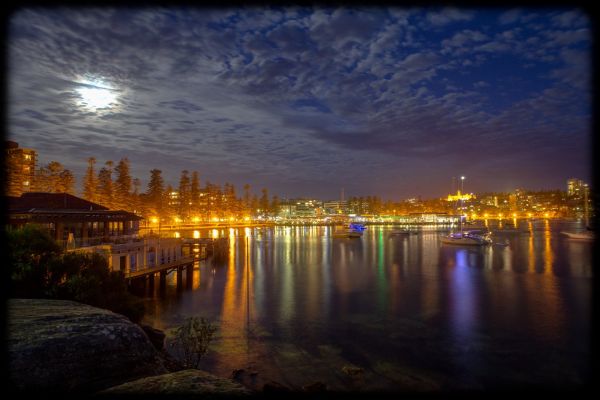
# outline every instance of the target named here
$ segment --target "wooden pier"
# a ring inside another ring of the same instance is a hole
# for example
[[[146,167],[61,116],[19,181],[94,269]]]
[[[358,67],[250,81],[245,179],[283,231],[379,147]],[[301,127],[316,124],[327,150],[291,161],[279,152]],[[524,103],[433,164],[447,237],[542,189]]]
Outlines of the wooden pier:
[[[162,293],[165,291],[166,285],[166,279],[168,274],[174,271],[177,273],[177,289],[180,290],[182,286],[183,279],[183,270],[186,269],[186,278],[187,286],[191,288],[191,284],[193,277],[194,257],[185,257],[173,262],[136,270],[125,274],[125,278],[130,286],[137,286],[141,284],[145,287],[147,283],[153,289],[156,274],[159,274],[159,287]]]
[[[169,273],[176,271],[177,275],[177,290],[181,289],[183,280],[183,271],[186,270],[186,287],[191,288],[193,277],[194,262],[213,256],[214,259],[221,260],[227,257],[228,253],[229,238],[194,238],[194,239],[182,239],[182,249],[183,257],[170,263],[166,263],[138,269],[125,273],[125,278],[130,286],[136,286],[141,284],[145,287],[147,283],[153,289],[156,274],[159,274],[159,289],[164,292],[166,285],[166,278]],[[193,250],[194,248],[199,250],[196,254]]]

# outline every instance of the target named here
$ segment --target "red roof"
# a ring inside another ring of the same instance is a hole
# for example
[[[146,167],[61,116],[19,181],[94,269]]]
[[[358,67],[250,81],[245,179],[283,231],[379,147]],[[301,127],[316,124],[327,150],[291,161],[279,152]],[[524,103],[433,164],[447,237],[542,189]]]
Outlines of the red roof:
[[[8,205],[9,211],[27,211],[33,209],[58,210],[108,210],[108,208],[103,206],[66,193],[53,193],[29,192],[23,194],[19,197],[8,197]]]

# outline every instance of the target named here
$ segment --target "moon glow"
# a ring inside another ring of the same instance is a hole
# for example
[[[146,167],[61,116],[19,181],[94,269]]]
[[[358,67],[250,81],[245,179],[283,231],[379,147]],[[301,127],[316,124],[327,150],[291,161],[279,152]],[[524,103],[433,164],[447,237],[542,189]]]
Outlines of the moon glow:
[[[116,103],[118,97],[115,89],[100,81],[84,81],[76,90],[80,97],[79,104],[82,107],[94,111],[103,109],[112,108]]]

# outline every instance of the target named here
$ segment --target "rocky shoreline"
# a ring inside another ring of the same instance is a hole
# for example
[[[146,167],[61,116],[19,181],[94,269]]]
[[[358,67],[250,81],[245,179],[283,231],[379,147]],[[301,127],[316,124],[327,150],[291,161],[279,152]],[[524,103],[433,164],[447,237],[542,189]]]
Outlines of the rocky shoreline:
[[[151,327],[136,325],[124,316],[105,310],[72,301],[40,299],[9,299],[7,303],[7,345],[9,373],[9,391],[16,392],[91,394],[191,394],[236,396],[254,393],[233,379],[221,378],[200,370],[186,370],[164,350],[164,333]]]

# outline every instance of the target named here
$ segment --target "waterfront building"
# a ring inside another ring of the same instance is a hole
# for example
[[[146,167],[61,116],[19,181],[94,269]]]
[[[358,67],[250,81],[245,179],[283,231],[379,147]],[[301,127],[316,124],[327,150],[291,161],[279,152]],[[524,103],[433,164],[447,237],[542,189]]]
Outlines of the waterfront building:
[[[68,251],[97,252],[107,259],[110,270],[118,270],[128,273],[165,264],[175,263],[182,258],[182,240],[177,238],[162,238],[157,235],[139,236],[139,223],[143,218],[124,210],[110,210],[103,206],[66,193],[49,193],[29,192],[18,197],[8,196],[8,229],[17,229],[26,225],[35,225],[44,229],[60,244]]]
[[[446,213],[432,213],[414,212],[407,215],[397,216],[393,217],[392,220],[399,223],[414,224],[435,225],[439,224],[441,225],[446,224],[457,223],[459,216]]]
[[[10,228],[18,228],[29,224],[33,224],[45,228],[51,236],[61,244],[76,247],[88,244],[127,238],[135,236],[139,230],[139,222],[142,218],[130,212],[110,210],[102,205],[88,201],[66,193],[52,193],[30,192],[17,197],[8,195],[8,224]]]
[[[304,218],[308,218],[317,217],[320,212],[321,204],[318,200],[312,199],[297,199],[296,202],[295,213],[294,217]]]
[[[277,216],[283,219],[310,218],[315,218],[321,216],[323,212],[322,206],[322,202],[316,199],[297,198],[295,199],[288,199],[284,200],[278,205]]]
[[[35,150],[19,147],[18,143],[11,141],[5,141],[5,174],[6,180],[4,190],[6,195],[19,197],[21,194],[32,191],[35,174],[37,158],[37,153]]]
[[[343,200],[332,200],[324,202],[323,203],[323,209],[326,214],[331,215],[342,214],[346,214],[347,210],[347,201]]]

